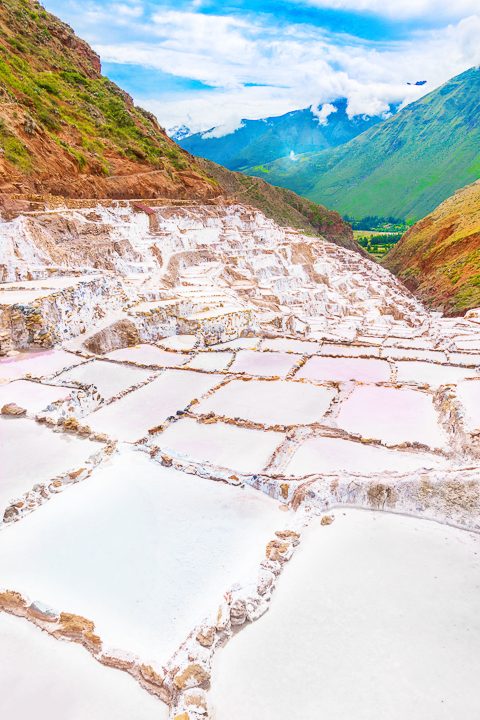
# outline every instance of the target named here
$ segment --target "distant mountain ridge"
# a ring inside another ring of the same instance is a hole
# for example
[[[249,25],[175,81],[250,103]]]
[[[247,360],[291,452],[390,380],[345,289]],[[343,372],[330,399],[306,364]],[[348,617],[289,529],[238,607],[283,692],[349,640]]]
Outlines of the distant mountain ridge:
[[[344,143],[381,121],[383,117],[359,115],[349,118],[347,112],[347,99],[340,99],[331,104],[323,105],[321,110],[316,113],[309,108],[293,111],[283,115],[256,120],[242,120],[239,128],[232,132],[221,134],[222,128],[212,128],[206,131],[188,135],[184,126],[177,127],[171,136],[183,148],[194,155],[216,162],[232,170],[242,170],[248,167],[262,166],[279,158],[335,147]],[[392,106],[389,111],[395,112],[396,107]]]
[[[480,69],[472,68],[341,146],[319,152],[305,154],[293,160],[285,158],[263,166],[246,168],[245,172],[262,177],[272,184],[288,188],[316,202],[322,203],[342,214],[359,218],[366,215],[395,216],[413,220],[423,217],[456,190],[480,178]]]

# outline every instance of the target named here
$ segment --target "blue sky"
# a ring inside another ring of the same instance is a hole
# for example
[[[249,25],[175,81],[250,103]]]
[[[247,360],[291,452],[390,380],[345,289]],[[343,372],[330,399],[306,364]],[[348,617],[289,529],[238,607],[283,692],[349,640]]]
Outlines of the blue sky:
[[[153,111],[166,128],[184,124],[196,131],[221,125],[221,133],[233,131],[243,118],[259,118],[313,105],[323,105],[341,97],[347,97],[349,114],[383,114],[391,103],[410,102],[456,74],[480,62],[480,0],[338,0],[166,0],[44,0],[45,6],[68,23],[100,53],[104,72],[132,95],[137,103]],[[428,80],[425,86],[408,85],[418,80]]]

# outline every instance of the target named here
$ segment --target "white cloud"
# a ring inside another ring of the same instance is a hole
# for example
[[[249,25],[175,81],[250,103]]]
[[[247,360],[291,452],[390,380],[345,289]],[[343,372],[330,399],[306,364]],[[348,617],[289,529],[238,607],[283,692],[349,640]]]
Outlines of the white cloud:
[[[203,133],[203,139],[210,139],[223,137],[236,131],[244,127],[244,123],[243,123],[235,117],[234,117],[229,120],[218,126],[208,131]]]
[[[156,17],[150,28],[150,41],[94,45],[104,59],[113,62],[139,64],[181,77],[195,79],[215,89],[195,90],[168,96],[159,88],[158,97],[134,98],[157,114],[161,123],[168,128],[185,122],[194,132],[220,126],[235,129],[243,118],[257,119],[305,107],[325,105],[340,97],[348,98],[348,113],[374,115],[387,113],[390,103],[409,103],[459,73],[480,62],[480,13],[438,30],[418,31],[408,40],[403,42],[361,43],[355,38],[331,36],[312,26],[294,25],[271,28],[254,22],[227,16],[209,16],[171,11]],[[418,80],[428,80],[425,86],[407,85]]]
[[[479,0],[291,0],[291,2],[323,8],[363,13],[367,12],[396,19],[422,18],[436,18],[457,19],[479,11]]]
[[[337,108],[330,103],[324,103],[323,105],[315,107],[314,105],[310,108],[312,113],[318,120],[319,124],[324,126],[328,125],[328,117],[333,113],[337,112]]]

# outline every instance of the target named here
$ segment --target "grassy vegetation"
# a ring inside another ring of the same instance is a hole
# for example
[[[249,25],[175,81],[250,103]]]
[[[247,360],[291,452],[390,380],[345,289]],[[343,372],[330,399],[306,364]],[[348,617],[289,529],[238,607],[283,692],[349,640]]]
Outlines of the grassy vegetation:
[[[354,230],[354,237],[358,244],[377,259],[382,259],[400,240],[403,234],[403,233],[380,232],[374,231]]]
[[[108,174],[110,166],[109,158],[113,153],[121,157],[148,164],[153,169],[162,169],[169,174],[190,168],[190,162],[185,153],[168,139],[150,114],[134,106],[129,97],[95,68],[96,57],[86,44],[76,38],[65,43],[66,34],[73,38],[71,31],[33,0],[2,0],[0,7],[0,95],[6,100],[16,104],[30,116],[35,126],[69,154],[75,161],[80,171],[87,170],[101,174]],[[17,128],[11,118],[0,129],[0,144],[6,158],[25,172],[32,168],[32,158],[28,149],[28,137],[23,139],[23,128]]]

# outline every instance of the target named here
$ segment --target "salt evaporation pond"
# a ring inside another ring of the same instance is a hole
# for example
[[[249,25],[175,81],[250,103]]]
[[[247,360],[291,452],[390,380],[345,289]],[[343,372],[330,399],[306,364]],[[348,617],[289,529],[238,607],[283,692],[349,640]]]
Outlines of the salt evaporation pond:
[[[19,720],[71,720],[168,720],[168,707],[145,691],[127,674],[95,662],[80,645],[57,640],[24,619],[0,613],[0,693],[2,700],[2,717]]]
[[[32,414],[37,414],[43,410],[52,403],[67,398],[72,390],[65,387],[59,387],[26,380],[17,380],[10,383],[0,385],[0,408],[9,403],[15,403]]]
[[[247,350],[243,350],[238,352],[235,359],[230,368],[231,372],[239,373],[242,372],[253,375],[266,376],[278,376],[284,378],[302,356],[289,353],[275,352],[259,352]]]
[[[418,442],[433,448],[441,448],[447,445],[447,437],[438,422],[431,395],[407,388],[400,389],[385,387],[361,386],[355,388],[352,394],[342,403],[337,420],[339,427],[352,433],[373,439],[378,439],[389,444],[399,444],[403,442]]]
[[[231,361],[234,353],[228,352],[216,351],[210,352],[200,352],[195,355],[192,360],[188,363],[187,368],[209,371],[220,371],[225,370]]]
[[[456,383],[465,378],[479,376],[475,369],[470,369],[457,366],[449,366],[432,363],[417,361],[396,361],[397,373],[397,378],[398,382],[414,382],[426,384],[435,387],[445,384]]]
[[[480,615],[478,611],[478,589],[480,585],[480,538],[475,534],[416,519],[357,510],[336,510],[334,523],[327,527],[316,526],[306,533],[299,549],[280,578],[270,609],[259,621],[242,629],[215,657],[210,698],[213,720],[325,718],[332,720],[387,718],[391,720],[448,720],[477,717],[480,704]]]
[[[345,440],[340,438],[322,437],[309,438],[299,447],[285,469],[286,474],[299,476],[317,473],[334,473],[345,471],[352,473],[381,473],[387,471],[392,471],[401,473],[430,468],[444,467],[446,463],[444,458],[432,454],[390,450],[386,448]]]
[[[480,430],[480,378],[478,381],[474,380],[469,380],[459,383],[457,390],[457,396],[464,409],[464,416],[463,421],[465,429],[469,432],[474,432]]]
[[[30,491],[34,485],[52,480],[58,475],[82,467],[88,458],[101,449],[102,444],[63,433],[56,433],[47,427],[27,418],[15,418],[1,417],[0,422],[0,522],[6,507],[15,499]]]
[[[12,357],[4,358],[0,358],[0,382],[24,377],[25,375],[29,374],[33,377],[44,377],[59,372],[63,369],[85,362],[85,359],[60,349],[53,350],[24,352]]]
[[[218,415],[233,418],[237,417],[255,422],[271,425],[279,424],[284,425],[307,424],[321,421],[335,395],[335,390],[325,387],[319,387],[305,383],[299,383],[287,381],[233,380],[199,404],[198,409],[202,414],[212,411]]]
[[[125,361],[135,363],[141,365],[148,365],[162,367],[176,367],[186,364],[189,359],[188,355],[162,349],[154,345],[144,344],[118,349],[106,354],[107,358],[118,361]]]
[[[219,422],[211,424],[203,424],[190,418],[186,418],[170,425],[166,429],[155,441],[163,451],[196,462],[230,468],[239,472],[254,473],[259,472],[264,469],[276,449],[280,444],[284,437],[282,433],[249,429]]]
[[[307,341],[285,338],[274,338],[262,340],[262,350],[269,350],[287,352],[310,355],[319,351],[321,347],[320,343],[311,341]]]
[[[79,614],[95,622],[96,630],[106,645],[134,652],[143,659],[165,663],[198,622],[216,611],[226,591],[234,584],[255,581],[267,542],[289,519],[269,497],[248,487],[234,487],[162,467],[143,452],[123,449],[121,454],[100,467],[91,478],[75,485],[4,532],[0,546],[0,563],[3,587],[19,591],[56,609]]]
[[[94,360],[67,371],[56,377],[56,380],[67,382],[73,381],[79,383],[89,385],[95,385],[100,394],[105,400],[109,400],[120,393],[136,385],[147,380],[152,374],[152,370],[125,365],[99,360]]]
[[[212,388],[221,380],[221,376],[190,371],[177,371],[169,369],[163,372],[158,378],[112,403],[85,417],[84,421],[94,430],[124,441],[133,442],[145,436],[150,428],[156,427],[178,411],[184,409],[194,399],[199,397]]]
[[[384,360],[359,358],[355,359],[346,358],[312,357],[306,363],[296,374],[295,377],[321,381],[329,380],[338,381],[345,381],[354,380],[364,382],[384,382],[390,380],[390,365]]]

